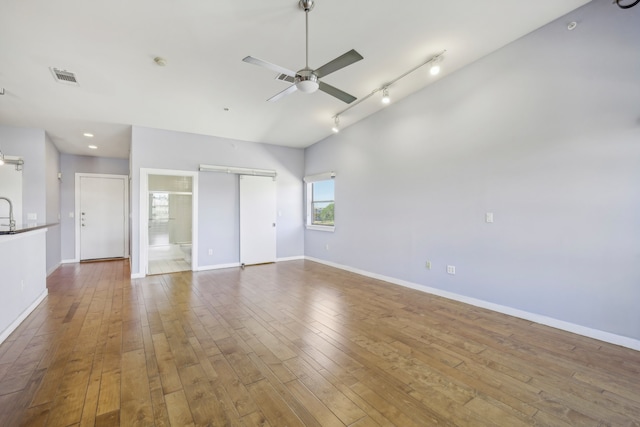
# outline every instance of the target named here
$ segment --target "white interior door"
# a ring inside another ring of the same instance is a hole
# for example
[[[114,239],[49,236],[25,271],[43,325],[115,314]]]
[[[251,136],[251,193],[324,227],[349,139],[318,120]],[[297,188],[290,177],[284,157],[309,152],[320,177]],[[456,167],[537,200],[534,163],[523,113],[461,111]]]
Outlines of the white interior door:
[[[276,181],[271,177],[240,175],[240,261],[242,265],[247,265],[276,262]]]
[[[79,183],[80,260],[111,258],[125,257],[126,227],[126,177],[117,176],[111,177],[101,177],[79,176]]]

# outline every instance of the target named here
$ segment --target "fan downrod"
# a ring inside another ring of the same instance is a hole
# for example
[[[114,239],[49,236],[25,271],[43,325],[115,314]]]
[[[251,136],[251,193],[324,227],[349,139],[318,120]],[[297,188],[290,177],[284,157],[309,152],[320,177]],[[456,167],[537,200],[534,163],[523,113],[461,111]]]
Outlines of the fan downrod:
[[[307,12],[311,11],[314,7],[315,5],[315,1],[313,0],[299,0],[299,8]]]

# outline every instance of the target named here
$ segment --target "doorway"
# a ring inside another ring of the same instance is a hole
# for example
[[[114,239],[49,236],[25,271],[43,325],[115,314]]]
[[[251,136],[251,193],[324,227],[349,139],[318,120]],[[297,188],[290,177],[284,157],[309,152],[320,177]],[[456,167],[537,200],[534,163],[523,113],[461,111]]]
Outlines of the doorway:
[[[197,251],[195,242],[197,223],[194,219],[197,211],[196,204],[197,177],[189,172],[157,170],[141,171],[141,181],[143,185],[144,203],[141,207],[141,249],[141,265],[145,274],[153,275],[195,270],[196,266]]]
[[[115,258],[123,258],[128,256],[128,176],[122,175],[90,174],[76,173],[76,260],[81,261]]]

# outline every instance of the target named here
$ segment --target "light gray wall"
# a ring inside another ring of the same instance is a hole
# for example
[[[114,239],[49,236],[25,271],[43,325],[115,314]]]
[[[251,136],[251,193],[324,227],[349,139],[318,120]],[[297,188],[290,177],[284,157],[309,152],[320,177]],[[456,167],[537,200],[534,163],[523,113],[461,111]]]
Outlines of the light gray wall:
[[[129,175],[129,160],[127,159],[72,155],[64,153],[60,155],[60,169],[62,173],[62,179],[60,185],[60,191],[61,207],[60,211],[61,241],[61,252],[62,260],[66,261],[75,259],[75,217],[75,173],[82,173],[108,174],[123,175]]]
[[[23,199],[22,218],[16,218],[17,223],[26,223],[27,213],[35,213],[39,222],[46,222],[46,176],[45,131],[40,129],[13,127],[0,125],[0,146],[6,155],[22,157],[24,161],[23,170]]]
[[[227,139],[223,138],[152,129],[134,126],[132,130],[132,149],[131,153],[132,173],[131,197],[132,225],[132,274],[139,274],[139,262],[140,168],[152,168],[197,171],[200,164],[207,164],[277,170],[277,182],[277,207],[279,214],[277,232],[277,258],[302,256],[304,252],[302,182],[304,166],[304,150]],[[203,171],[199,176],[199,246],[198,265],[206,267],[239,262],[238,201],[239,197],[237,176]],[[213,249],[213,255],[208,255],[208,248]]]
[[[60,191],[57,176],[59,169],[59,152],[48,136],[41,129],[0,126],[0,147],[6,155],[22,157],[24,161],[23,170],[23,187],[22,218],[16,218],[18,223],[27,223],[27,214],[36,214],[38,223],[57,224],[60,204]],[[61,260],[60,253],[60,246],[61,238],[59,225],[53,225],[48,228],[46,239],[46,264],[47,272],[50,272],[58,266]]]
[[[44,222],[55,225],[48,227],[46,239],[46,268],[48,274],[54,271],[61,262],[61,238],[60,213],[60,182],[57,175],[60,171],[60,154],[50,138],[46,135],[45,140],[45,155],[46,161],[45,174],[46,196],[46,219]]]
[[[507,46],[497,52],[305,150],[306,174],[336,170],[336,233],[305,231],[305,255],[323,260],[631,338],[640,339],[640,67],[640,7],[625,12],[608,2],[599,0]],[[565,28],[570,20],[581,23],[573,32]],[[487,211],[495,214],[494,224],[484,223]],[[446,265],[456,265],[456,276],[446,274]],[[432,261],[432,271],[425,268],[426,260]]]

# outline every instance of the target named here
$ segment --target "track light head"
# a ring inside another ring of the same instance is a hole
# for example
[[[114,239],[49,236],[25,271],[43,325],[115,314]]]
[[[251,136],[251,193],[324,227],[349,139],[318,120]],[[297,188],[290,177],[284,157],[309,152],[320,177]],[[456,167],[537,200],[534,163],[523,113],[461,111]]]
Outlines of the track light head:
[[[339,128],[339,116],[336,116],[334,119],[334,126],[332,127],[332,131],[335,133],[339,133],[340,129]]]
[[[437,57],[433,59],[430,63],[430,74],[434,76],[440,73],[441,69],[441,68],[440,64],[442,60],[442,56],[437,56]]]
[[[383,93],[381,101],[384,104],[389,104],[391,100],[389,94],[389,92],[387,87],[383,88]]]

